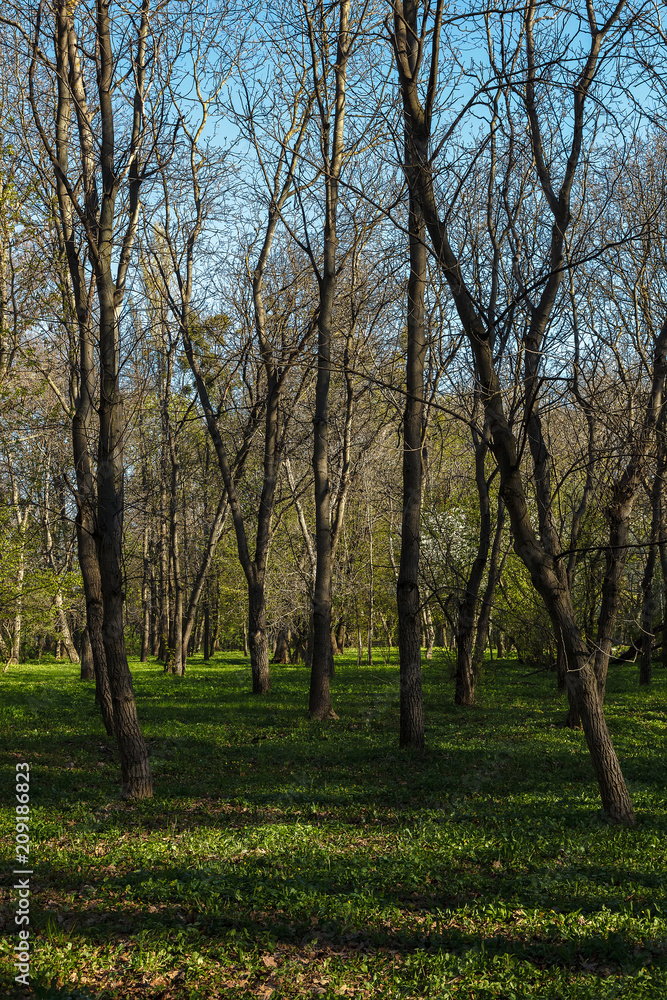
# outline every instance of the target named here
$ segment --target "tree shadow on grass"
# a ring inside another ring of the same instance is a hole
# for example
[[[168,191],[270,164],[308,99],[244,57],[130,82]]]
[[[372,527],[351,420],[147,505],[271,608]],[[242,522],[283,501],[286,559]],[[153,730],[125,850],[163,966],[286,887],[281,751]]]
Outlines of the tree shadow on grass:
[[[455,872],[433,865],[431,885],[415,887],[415,871],[399,859],[376,858],[371,878],[363,851],[356,857],[331,859],[326,872],[312,869],[312,851],[291,851],[289,867],[263,857],[249,860],[241,873],[238,860],[217,861],[216,866],[152,865],[95,879],[88,870],[79,874],[41,860],[30,922],[37,940],[58,935],[64,948],[68,942],[101,947],[123,943],[129,948],[179,940],[199,951],[243,941],[260,952],[286,948],[350,957],[387,951],[400,955],[445,953],[462,958],[476,952],[487,963],[499,955],[544,969],[555,966],[602,976],[615,972],[630,976],[649,965],[655,969],[667,969],[667,950],[664,939],[590,927],[591,918],[609,902],[552,887],[538,898],[515,880],[491,877],[484,860]],[[590,865],[563,870],[563,880],[608,878],[609,868]],[[658,887],[639,872],[621,867],[615,873],[623,882]],[[525,912],[535,907],[537,899],[543,916],[540,926],[521,924]],[[492,911],[475,917],[469,906],[490,906]],[[580,917],[564,926],[562,916],[574,913]],[[58,900],[69,896],[68,906],[58,907]],[[470,929],[477,918],[479,929]],[[8,915],[2,914],[6,929]]]

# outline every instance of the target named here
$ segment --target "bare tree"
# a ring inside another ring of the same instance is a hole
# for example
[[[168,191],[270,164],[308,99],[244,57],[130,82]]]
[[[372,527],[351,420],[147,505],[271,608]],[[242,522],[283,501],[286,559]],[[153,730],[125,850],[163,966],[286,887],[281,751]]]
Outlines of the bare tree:
[[[551,318],[562,278],[565,234],[570,223],[572,189],[580,162],[586,122],[584,108],[599,66],[601,50],[607,36],[613,37],[626,3],[620,2],[602,26],[598,26],[591,4],[588,8],[588,46],[573,86],[573,114],[568,156],[561,183],[556,187],[546,152],[536,94],[539,83],[535,38],[537,3],[527,2],[521,31],[525,42],[526,76],[523,94],[532,152],[539,186],[553,222],[547,253],[548,267],[524,338],[526,399],[524,420],[533,462],[540,536],[532,526],[517,450],[517,440],[508,423],[494,357],[494,330],[471,292],[460,260],[450,241],[448,216],[440,214],[429,152],[432,128],[428,109],[434,102],[437,85],[444,4],[439,0],[431,10],[431,3],[408,9],[398,0],[393,5],[392,43],[403,97],[421,141],[422,157],[412,184],[422,207],[435,255],[447,282],[473,354],[494,453],[500,470],[501,488],[513,530],[515,546],[547,608],[557,634],[562,638],[568,661],[567,682],[580,714],[606,813],[616,821],[634,823],[632,806],[606,724],[590,654],[578,626],[552,515],[549,458],[538,407],[543,339]],[[426,38],[430,32],[427,98],[422,100],[418,73],[412,71],[408,57],[410,37],[420,39],[422,62],[427,50]]]
[[[73,304],[79,332],[79,392],[73,424],[74,453],[79,491],[79,551],[91,621],[101,617],[101,628],[90,629],[94,644],[101,633],[113,707],[113,725],[120,752],[124,796],[138,798],[152,796],[152,781],[147,751],[138,721],[123,632],[122,524],[123,520],[123,398],[120,378],[121,312],[139,217],[139,193],[145,171],[145,118],[151,80],[147,70],[158,47],[159,18],[152,14],[149,0],[124,12],[112,10],[107,0],[75,7],[59,0],[48,10],[41,5],[22,10],[10,25],[18,46],[25,45],[28,69],[26,82],[33,123],[52,173]],[[95,437],[98,454],[93,458],[91,444],[96,393],[99,397],[99,430]],[[96,668],[102,668],[103,656],[96,656]]]

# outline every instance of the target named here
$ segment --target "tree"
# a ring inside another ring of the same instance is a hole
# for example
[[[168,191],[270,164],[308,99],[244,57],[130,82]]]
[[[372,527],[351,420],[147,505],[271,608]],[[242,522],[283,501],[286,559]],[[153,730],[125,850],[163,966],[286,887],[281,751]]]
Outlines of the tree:
[[[422,462],[424,411],[424,369],[426,346],[424,303],[427,268],[426,236],[423,212],[416,191],[414,172],[423,157],[410,108],[403,94],[404,130],[404,161],[409,194],[409,245],[410,263],[407,294],[407,347],[405,408],[403,426],[403,503],[400,562],[397,584],[397,602],[399,622],[400,688],[400,746],[424,746],[424,726],[421,681],[421,634],[419,573],[423,467]],[[410,74],[415,73],[420,55],[419,39],[409,34],[405,55]],[[405,12],[408,19],[414,20],[417,4],[410,0]],[[427,107],[425,115],[430,116],[433,108]]]
[[[588,42],[579,71],[572,84],[573,111],[568,155],[560,186],[554,187],[553,166],[547,158],[536,94],[539,85],[538,60],[547,58],[541,51],[536,55],[535,31],[538,4],[528,0],[523,25],[525,44],[526,75],[523,87],[526,121],[540,190],[554,223],[547,245],[547,270],[524,337],[526,393],[524,411],[524,424],[532,456],[539,517],[539,538],[532,525],[518,458],[517,440],[508,423],[494,357],[493,314],[481,312],[464,276],[462,264],[450,241],[448,216],[439,212],[429,149],[432,132],[431,113],[437,85],[444,4],[439,0],[432,11],[430,3],[409,8],[394,0],[392,41],[401,91],[420,141],[421,156],[412,184],[421,205],[436,258],[444,274],[473,355],[493,450],[500,472],[502,494],[510,519],[516,547],[546,605],[557,634],[562,640],[568,659],[567,684],[579,711],[606,813],[614,820],[634,824],[633,809],[605,721],[591,659],[577,622],[552,517],[549,464],[538,404],[541,383],[540,366],[543,339],[551,318],[562,278],[565,234],[570,223],[572,190],[580,161],[586,123],[584,107],[598,70],[601,50],[607,36],[613,39],[625,4],[621,1],[600,28],[589,5]],[[426,53],[426,37],[430,27],[430,60],[426,100],[422,101],[418,74],[410,67],[408,38],[419,38],[422,58]],[[506,73],[508,52],[504,50],[502,64]]]
[[[113,708],[113,725],[120,753],[124,796],[140,798],[153,795],[148,753],[139,725],[124,640],[122,551],[123,497],[123,397],[120,376],[121,312],[139,217],[139,192],[145,176],[144,141],[150,82],[148,70],[159,47],[160,19],[152,14],[148,0],[124,12],[112,10],[107,0],[73,6],[58,0],[49,11],[40,6],[20,11],[10,24],[17,45],[25,45],[28,69],[25,83],[34,126],[52,173],[64,252],[67,260],[69,289],[78,327],[78,395],[73,422],[74,453],[79,497],[78,542],[94,651],[100,637],[95,666],[102,671],[105,660]],[[97,454],[93,459],[91,443],[96,396],[99,391],[99,428],[96,437]],[[158,106],[150,110],[160,117]],[[124,82],[131,80],[128,94]]]

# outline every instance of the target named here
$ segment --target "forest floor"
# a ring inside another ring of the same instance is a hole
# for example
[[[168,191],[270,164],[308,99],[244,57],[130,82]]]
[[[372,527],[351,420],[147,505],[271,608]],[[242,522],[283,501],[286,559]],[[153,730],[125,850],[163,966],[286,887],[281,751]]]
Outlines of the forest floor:
[[[151,751],[156,797],[134,805],[120,801],[118,753],[100,724],[92,684],[78,680],[75,666],[52,663],[26,664],[0,675],[0,887],[0,996],[166,1000],[181,998],[489,998],[663,998],[667,996],[667,833],[665,732],[667,676],[657,665],[653,687],[639,691],[635,665],[612,666],[606,704],[608,721],[637,812],[636,829],[615,828],[604,821],[583,735],[561,727],[566,708],[552,676],[508,659],[486,664],[475,709],[455,708],[447,655],[424,664],[427,750],[419,753],[398,749],[398,669],[394,660],[357,668],[351,657],[338,657],[332,689],[338,720],[315,725],[306,718],[308,676],[303,667],[272,667],[273,691],[262,700],[249,694],[250,666],[239,654],[219,654],[209,666],[193,657],[184,680],[163,674],[158,664],[132,662],[140,717]],[[30,763],[30,895],[31,988],[14,993],[14,787],[16,763]]]

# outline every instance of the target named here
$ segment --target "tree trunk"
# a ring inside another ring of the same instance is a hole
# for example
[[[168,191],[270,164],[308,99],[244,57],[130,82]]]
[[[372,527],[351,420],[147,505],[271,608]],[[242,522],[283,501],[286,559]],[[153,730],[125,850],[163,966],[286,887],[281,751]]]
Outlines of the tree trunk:
[[[341,0],[339,8],[333,123],[328,110],[319,117],[324,162],[325,209],[322,268],[319,283],[319,309],[317,318],[318,356],[313,423],[314,434],[313,457],[316,533],[316,567],[313,597],[313,651],[309,699],[309,712],[312,719],[323,719],[333,715],[329,683],[333,658],[331,650],[332,578],[331,488],[328,465],[329,431],[329,390],[331,374],[331,342],[335,293],[338,274],[337,251],[337,218],[340,174],[343,161],[347,58],[349,54],[348,24],[351,0]],[[314,83],[320,93],[320,108],[323,109],[319,72],[314,61],[313,66]]]
[[[93,653],[88,627],[87,626],[82,630],[81,637],[81,648],[80,661],[81,665],[80,680],[91,680],[95,678],[95,673]]]
[[[80,659],[73,641],[63,605],[62,594],[58,587],[54,600],[57,615],[60,627],[61,641],[71,663],[79,663]]]
[[[374,572],[373,549],[373,538],[372,523],[369,511],[368,516],[369,544],[369,561],[368,565],[369,571],[368,596],[368,614],[367,637],[367,660],[369,666],[373,664],[374,615]]]
[[[141,598],[142,596],[142,638],[140,658],[140,662],[146,662],[148,658],[150,635],[151,609],[149,542],[149,528],[146,522],[143,532],[143,564],[142,587]]]
[[[658,445],[658,458],[651,491],[651,535],[642,584],[642,649],[639,667],[639,685],[643,686],[651,684],[651,657],[655,635],[653,629],[653,617],[655,610],[655,600],[653,592],[653,578],[660,540],[660,532],[662,513],[662,493],[667,465],[667,452],[661,439]]]
[[[432,659],[435,640],[435,630],[433,624],[430,606],[427,604],[423,611],[422,618],[423,634],[426,639],[426,650],[425,655],[427,662]]]
[[[44,508],[45,552],[47,562],[57,581],[54,602],[57,617],[60,629],[61,641],[67,652],[70,662],[79,663],[79,657],[73,642],[63,605],[58,569],[53,549],[53,541],[50,529],[50,458],[45,466],[44,485]],[[20,567],[22,580],[23,559],[21,558]],[[25,520],[21,533],[25,532]]]
[[[482,438],[473,429],[473,437],[475,448],[475,473],[480,512],[480,524],[477,551],[463,597],[459,602],[456,642],[457,653],[455,693],[455,704],[473,706],[475,695],[475,671],[473,659],[477,599],[487,560],[491,541],[491,511],[489,495],[489,487],[485,472],[485,461],[488,449],[488,427],[486,424]],[[475,403],[475,411],[478,405],[477,399]]]
[[[208,585],[207,587],[207,592],[203,610],[204,614],[203,644],[204,662],[208,662],[211,654],[210,643],[210,609],[208,593]]]
[[[169,582],[170,578],[169,565],[168,523],[167,512],[167,495],[165,479],[164,459],[161,465],[161,476],[159,506],[159,613],[158,622],[159,646],[158,655],[167,668],[169,637],[171,630],[169,592]]]
[[[507,548],[500,557],[505,519],[505,508],[502,497],[498,496],[498,502],[495,532],[489,562],[487,583],[485,588],[477,621],[473,659],[473,672],[476,677],[483,662],[485,648],[488,642],[491,658],[493,658],[490,628],[491,617],[496,587],[500,581],[508,552]],[[502,650],[502,639],[499,637],[498,648]],[[503,655],[499,650],[498,657]]]
[[[272,662],[282,664],[288,664],[290,661],[290,630],[287,628],[283,628],[279,631]]]
[[[173,651],[173,674],[184,677],[186,665],[186,651],[183,640],[183,589],[181,569],[178,506],[180,464],[175,437],[168,411],[165,405],[165,418],[167,426],[167,435],[171,468],[169,509],[170,513],[170,560],[172,573],[174,605],[170,641]]]
[[[158,607],[158,600],[157,583],[154,562],[151,560],[150,571],[150,589],[151,593],[150,602],[150,637],[149,644],[151,652],[154,657],[159,658],[160,648],[160,637]]]
[[[252,677],[252,688],[253,694],[266,694],[271,688],[269,661],[269,647],[266,626],[266,611],[264,586],[263,581],[249,586],[249,613],[248,617],[249,633],[249,643]]]
[[[336,631],[337,654],[341,655],[345,652],[346,640],[346,625],[344,620],[341,620]]]
[[[608,668],[614,637],[614,630],[620,602],[630,534],[630,518],[637,483],[632,482],[629,489],[623,490],[623,484],[614,484],[614,497],[608,511],[609,525],[609,542],[605,552],[606,570],[602,588],[602,595],[597,630],[595,665],[595,671],[600,699],[604,701]]]
[[[22,543],[19,555],[19,561],[17,569],[16,584],[17,597],[16,595],[14,618],[12,623],[11,646],[8,662],[8,665],[19,664],[20,660],[22,629],[23,607],[23,589],[25,574],[25,561],[23,544]]]
[[[663,610],[662,647],[662,656],[661,660],[663,669],[667,670],[667,523],[664,500],[661,490],[660,497],[660,516],[659,539],[659,550],[662,580]]]
[[[313,457],[316,527],[316,567],[313,597],[313,635],[309,701],[309,712],[312,719],[324,719],[333,713],[329,685],[332,659],[331,642],[331,614],[332,610],[331,589],[332,572],[331,555],[330,488],[328,468],[328,401],[331,365],[331,328],[335,279],[331,276],[326,286],[322,283],[320,311],[318,326],[318,366],[315,409],[313,422],[314,434]]]
[[[399,746],[424,747],[424,724],[421,667],[421,632],[419,578],[423,470],[424,368],[426,353],[426,337],[424,315],[424,300],[427,270],[427,256],[423,213],[415,192],[414,171],[421,155],[408,107],[404,102],[404,151],[406,176],[410,187],[409,206],[409,269],[407,295],[407,337],[406,392],[403,420],[403,457],[402,466],[403,500],[400,559],[397,587],[398,636],[400,669],[400,723]],[[410,38],[407,56],[412,72],[416,68],[418,57],[418,39]],[[372,661],[369,641],[369,662]]]
[[[119,370],[119,311],[114,302],[115,290],[110,274],[103,271],[97,281],[100,310],[99,324],[101,373],[99,415],[100,425],[98,464],[98,549],[103,601],[103,622],[102,631],[113,704],[114,729],[118,744],[121,766],[123,798],[147,798],[152,796],[152,779],[147,748],[139,726],[131,674],[126,655],[123,622],[122,530],[124,509],[122,440],[125,429]],[[103,75],[110,80],[111,68],[105,61]]]

